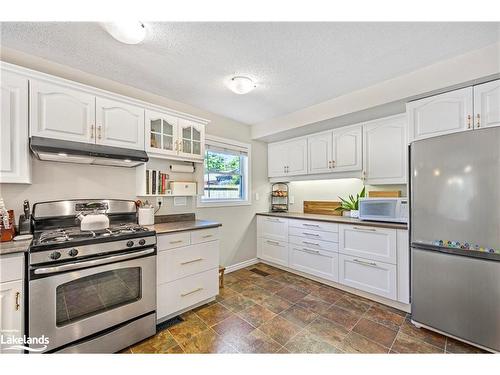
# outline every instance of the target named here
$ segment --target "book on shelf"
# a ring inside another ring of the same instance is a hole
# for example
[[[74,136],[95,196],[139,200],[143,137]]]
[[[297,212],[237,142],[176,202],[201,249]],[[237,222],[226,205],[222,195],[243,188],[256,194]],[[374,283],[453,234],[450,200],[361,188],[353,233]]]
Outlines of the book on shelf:
[[[168,181],[169,177],[167,173],[159,170],[146,169],[145,177],[146,181],[146,195],[162,195],[166,193]]]

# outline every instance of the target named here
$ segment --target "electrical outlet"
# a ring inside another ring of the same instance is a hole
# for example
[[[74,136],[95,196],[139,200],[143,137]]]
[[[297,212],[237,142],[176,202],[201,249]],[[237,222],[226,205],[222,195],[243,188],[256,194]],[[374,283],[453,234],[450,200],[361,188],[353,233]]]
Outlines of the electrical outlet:
[[[159,196],[157,197],[156,198],[156,206],[162,206],[163,204],[163,197]]]
[[[290,204],[294,204],[294,196],[290,196],[289,198],[289,202]]]
[[[259,201],[260,198],[259,193],[255,193],[255,200],[258,201]]]

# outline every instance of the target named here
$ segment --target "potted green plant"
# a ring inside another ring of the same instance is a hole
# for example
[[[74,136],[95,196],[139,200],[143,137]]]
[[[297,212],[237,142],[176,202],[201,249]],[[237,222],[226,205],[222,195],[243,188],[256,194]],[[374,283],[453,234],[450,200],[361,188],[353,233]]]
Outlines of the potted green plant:
[[[354,195],[349,195],[348,200],[340,197],[339,198],[341,201],[341,206],[337,207],[335,211],[342,211],[344,216],[348,216],[356,218],[360,217],[359,216],[359,199],[365,197],[365,188],[364,186],[360,193],[358,193],[354,199]]]

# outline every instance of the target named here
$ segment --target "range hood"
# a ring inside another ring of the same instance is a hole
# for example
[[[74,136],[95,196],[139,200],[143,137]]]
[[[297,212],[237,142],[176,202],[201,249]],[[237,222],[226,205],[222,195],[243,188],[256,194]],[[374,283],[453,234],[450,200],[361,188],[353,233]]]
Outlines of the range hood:
[[[101,165],[127,167],[134,167],[148,161],[149,159],[147,153],[142,150],[134,150],[116,147],[69,141],[40,137],[30,137],[30,148],[39,160],[84,164]]]

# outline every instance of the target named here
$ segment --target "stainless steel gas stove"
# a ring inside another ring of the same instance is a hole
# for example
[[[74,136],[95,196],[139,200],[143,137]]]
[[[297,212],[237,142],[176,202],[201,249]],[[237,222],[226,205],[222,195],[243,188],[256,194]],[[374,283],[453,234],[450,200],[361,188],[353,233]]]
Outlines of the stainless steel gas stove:
[[[122,200],[68,200],[36,203],[33,207],[32,226],[34,237],[28,256],[28,276],[29,293],[27,334],[32,337],[48,336],[49,343],[43,352],[96,353],[108,353],[118,351],[136,342],[155,334],[156,314],[156,234],[153,230],[137,225],[135,202]],[[97,209],[109,219],[109,228],[83,232],[80,228],[81,213]]]

